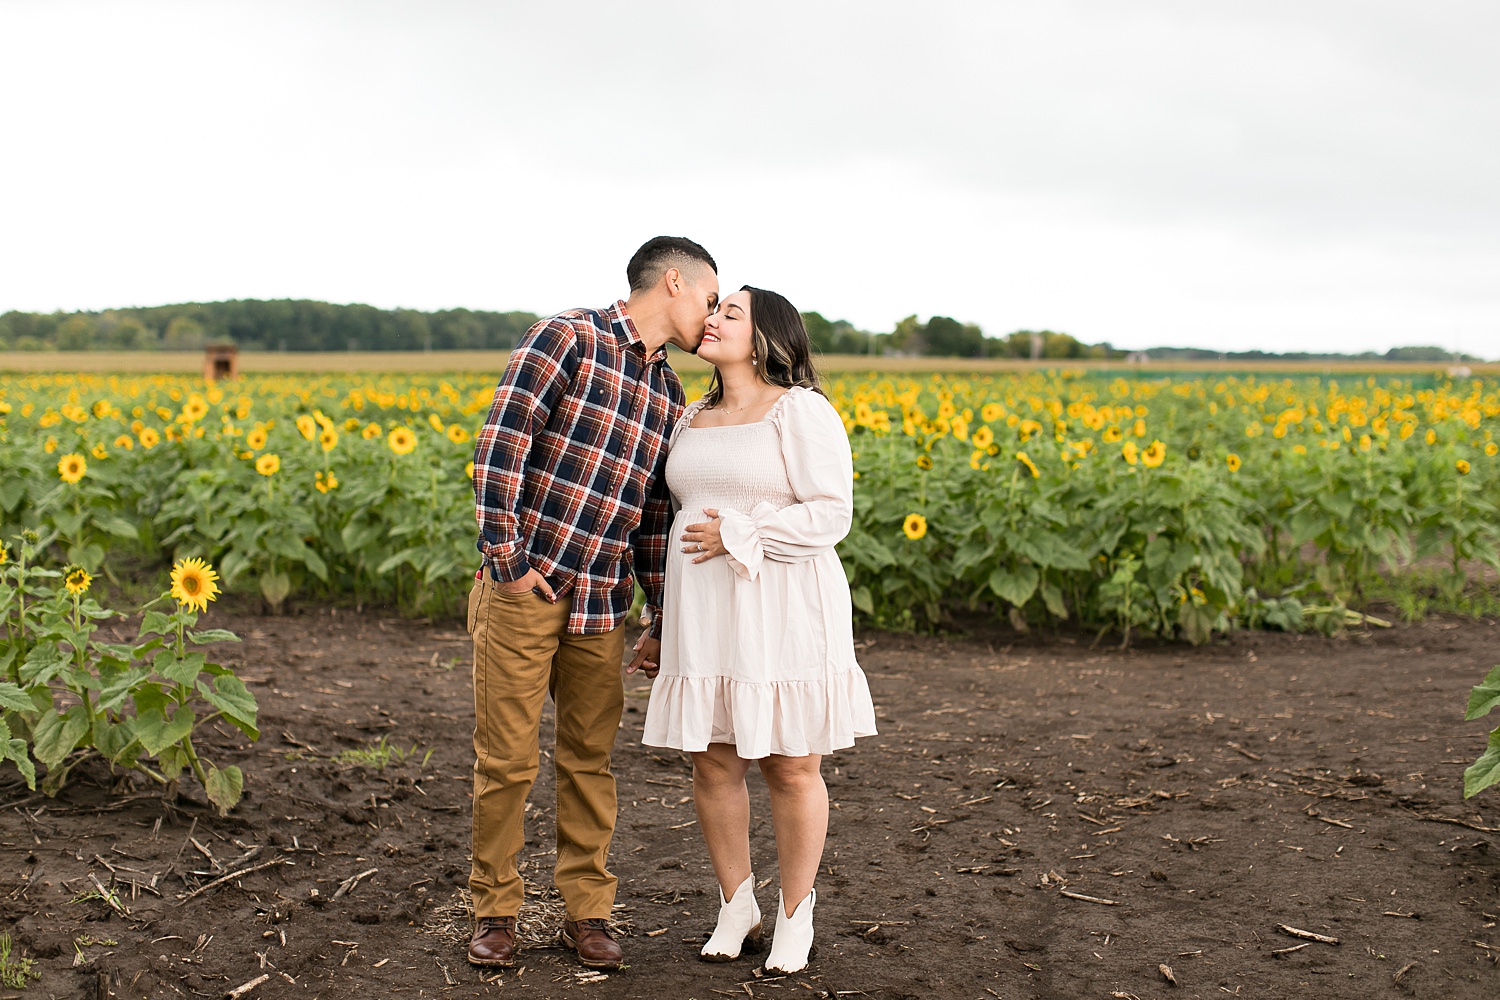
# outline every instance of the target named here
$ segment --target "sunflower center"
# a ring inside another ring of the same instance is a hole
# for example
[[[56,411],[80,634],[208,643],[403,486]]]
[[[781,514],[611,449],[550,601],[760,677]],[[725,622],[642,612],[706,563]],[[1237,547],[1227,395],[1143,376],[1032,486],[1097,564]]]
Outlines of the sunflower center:
[[[196,595],[201,589],[200,583],[196,577],[185,577],[181,583],[182,589],[190,595]]]

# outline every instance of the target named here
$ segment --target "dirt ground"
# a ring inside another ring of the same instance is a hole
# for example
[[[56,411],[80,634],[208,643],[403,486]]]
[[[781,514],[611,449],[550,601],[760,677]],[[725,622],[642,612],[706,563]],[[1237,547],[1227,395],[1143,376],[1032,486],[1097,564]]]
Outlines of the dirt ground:
[[[834,810],[815,920],[821,951],[805,975],[764,977],[753,960],[713,966],[695,960],[718,903],[692,811],[687,761],[639,745],[647,682],[632,678],[616,759],[622,812],[611,863],[621,882],[616,915],[630,967],[615,974],[588,973],[553,942],[562,911],[550,886],[552,785],[547,758],[529,817],[525,872],[531,881],[519,968],[485,976],[465,963],[471,705],[468,640],[461,629],[323,609],[275,619],[213,612],[206,624],[236,629],[247,641],[224,649],[262,701],[262,740],[250,746],[230,732],[212,736],[213,758],[245,768],[246,800],[224,820],[190,797],[168,810],[151,794],[108,797],[104,770],[94,767],[52,801],[0,776],[0,926],[42,975],[25,990],[0,989],[1,997],[215,997],[266,977],[239,997],[800,998],[1317,997],[1321,998],[1500,996],[1500,795],[1461,801],[1461,771],[1482,749],[1484,725],[1461,722],[1467,691],[1500,656],[1497,622],[1443,619],[1339,639],[1247,633],[1213,646],[1091,650],[1085,638],[1023,636],[987,626],[961,639],[866,633],[860,641],[883,732],[825,763]],[[774,850],[763,785],[753,778],[754,844],[763,908],[775,908]],[[383,739],[398,751],[382,770],[333,758]],[[122,913],[99,898],[91,877],[117,893]],[[1290,935],[1282,926],[1337,939],[1330,944]]]

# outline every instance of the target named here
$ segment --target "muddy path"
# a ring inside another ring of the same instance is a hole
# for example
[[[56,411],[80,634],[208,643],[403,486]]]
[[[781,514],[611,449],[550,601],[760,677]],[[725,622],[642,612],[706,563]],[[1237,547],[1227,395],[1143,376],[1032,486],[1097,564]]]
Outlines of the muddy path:
[[[1343,639],[1246,634],[1205,649],[1090,650],[1084,641],[981,632],[949,639],[870,633],[860,641],[883,732],[825,764],[834,809],[816,917],[821,953],[805,975],[764,978],[751,960],[708,966],[695,959],[718,903],[694,820],[686,760],[639,746],[647,682],[632,679],[616,762],[623,807],[611,863],[622,882],[616,912],[630,967],[612,975],[588,973],[554,943],[562,908],[550,887],[552,786],[547,757],[528,817],[523,953],[517,970],[487,977],[464,962],[471,714],[468,641],[461,629],[322,610],[280,618],[209,616],[246,640],[224,650],[260,696],[263,738],[251,746],[231,731],[212,736],[213,757],[246,769],[247,799],[225,820],[189,797],[168,810],[150,794],[107,794],[108,775],[94,767],[54,801],[30,795],[5,774],[0,791],[0,924],[42,977],[1,997],[220,997],[265,975],[244,997],[795,998],[1313,997],[1496,997],[1500,984],[1500,795],[1461,801],[1461,771],[1481,750],[1485,726],[1460,719],[1467,691],[1500,656],[1496,622],[1440,619]],[[774,852],[763,784],[752,778],[753,840],[763,908],[775,907]],[[1292,935],[1282,926],[1338,940],[1337,945]],[[113,890],[118,908],[101,899],[92,879]]]

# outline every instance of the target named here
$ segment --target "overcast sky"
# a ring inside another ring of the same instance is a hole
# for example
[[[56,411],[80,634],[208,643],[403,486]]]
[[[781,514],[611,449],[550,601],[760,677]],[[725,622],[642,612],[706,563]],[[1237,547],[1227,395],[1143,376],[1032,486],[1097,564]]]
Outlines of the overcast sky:
[[[43,311],[238,298],[311,298],[391,307],[556,310],[623,297],[625,260],[644,239],[663,233],[697,238],[717,257],[725,287],[751,283],[784,292],[800,307],[882,331],[906,314],[947,314],[996,334],[1042,327],[1131,348],[1168,344],[1244,349],[1357,351],[1427,343],[1500,357],[1500,5],[1490,0],[1243,0],[745,2],[203,2],[0,0],[0,308]]]

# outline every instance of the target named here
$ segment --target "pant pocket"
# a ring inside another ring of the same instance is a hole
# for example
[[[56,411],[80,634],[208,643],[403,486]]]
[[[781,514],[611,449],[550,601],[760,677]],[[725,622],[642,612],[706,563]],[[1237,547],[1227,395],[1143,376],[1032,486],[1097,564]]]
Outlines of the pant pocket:
[[[475,580],[469,596],[467,610],[467,632],[472,638],[476,628],[479,610],[483,595],[484,580]]]

